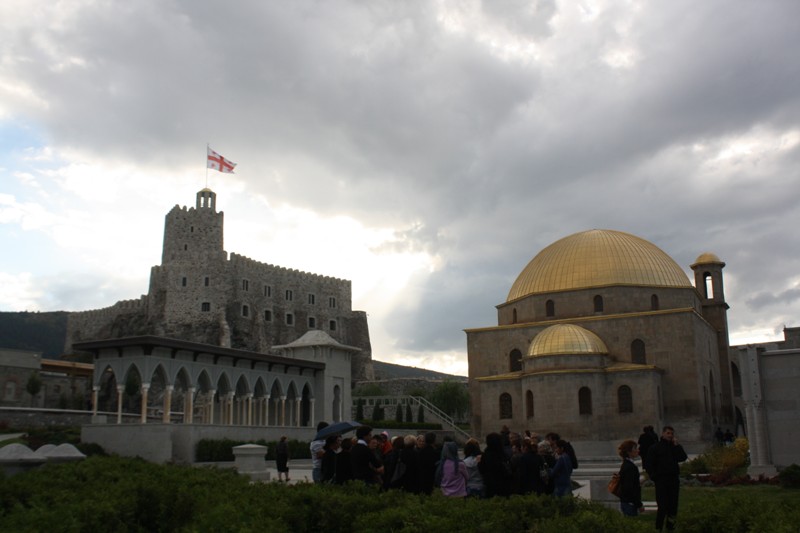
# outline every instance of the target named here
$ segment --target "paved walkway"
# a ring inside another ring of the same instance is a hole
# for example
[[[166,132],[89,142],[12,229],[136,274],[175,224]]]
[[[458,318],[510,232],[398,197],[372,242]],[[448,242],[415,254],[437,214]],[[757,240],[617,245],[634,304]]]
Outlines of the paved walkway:
[[[5,434],[0,434],[0,441],[11,440],[19,438],[25,435],[25,433],[7,433]]]

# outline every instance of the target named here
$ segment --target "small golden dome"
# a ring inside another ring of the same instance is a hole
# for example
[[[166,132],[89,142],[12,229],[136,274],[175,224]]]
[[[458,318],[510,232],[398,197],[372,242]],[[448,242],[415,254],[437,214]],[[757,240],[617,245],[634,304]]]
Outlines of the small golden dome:
[[[538,334],[531,343],[528,352],[528,356],[538,356],[568,354],[607,354],[608,350],[603,341],[595,334],[579,326],[568,324],[557,324],[549,327]]]
[[[719,263],[723,263],[719,257],[715,254],[710,252],[706,252],[697,257],[694,263],[695,265],[700,264]]]
[[[595,229],[571,235],[551,244],[534,257],[517,278],[509,291],[507,302],[533,294],[614,285],[622,285],[688,288],[692,286],[686,274],[676,262],[654,244],[633,235],[619,231]]]

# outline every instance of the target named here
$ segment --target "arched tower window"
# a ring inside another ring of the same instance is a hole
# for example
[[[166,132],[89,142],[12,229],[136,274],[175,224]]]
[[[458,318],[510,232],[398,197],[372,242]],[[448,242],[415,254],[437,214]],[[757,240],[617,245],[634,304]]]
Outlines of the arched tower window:
[[[518,320],[517,315],[517,311],[515,307],[512,311],[512,323],[515,324],[516,324]]]
[[[603,312],[604,308],[603,297],[600,295],[595,295],[594,298],[594,311],[595,313],[599,313]]]
[[[519,349],[515,349],[510,352],[509,357],[509,371],[513,372],[516,371],[522,370],[522,361],[521,363],[522,355]]]
[[[738,367],[735,363],[731,363],[731,369],[733,385],[734,396],[738,397],[742,397],[742,391],[741,376]]]
[[[533,394],[531,390],[526,391],[526,414],[527,418],[534,418],[534,407]]]
[[[587,387],[581,387],[579,390],[579,414],[584,415],[592,415],[592,405],[591,390]]]
[[[513,418],[512,399],[511,395],[507,393],[502,393],[499,398],[499,419],[509,419]]]
[[[658,295],[655,294],[651,295],[651,310],[659,310],[659,300]]]
[[[631,344],[631,361],[636,364],[646,364],[646,355],[645,346],[644,342],[640,339],[635,339]]]
[[[632,391],[630,387],[626,385],[623,385],[618,388],[617,394],[618,396],[618,412],[622,414],[623,413],[633,413],[633,404]]]
[[[554,300],[547,300],[545,305],[546,317],[554,317],[555,315],[555,305],[553,301]]]
[[[703,285],[706,299],[714,299],[714,286],[712,276],[708,271],[703,274]]]

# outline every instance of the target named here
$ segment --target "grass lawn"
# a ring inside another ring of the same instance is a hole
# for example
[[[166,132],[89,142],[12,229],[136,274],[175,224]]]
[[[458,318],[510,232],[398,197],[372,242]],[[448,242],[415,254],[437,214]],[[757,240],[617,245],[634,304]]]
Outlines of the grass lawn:
[[[720,513],[720,522],[726,517],[730,517],[736,514],[736,510],[745,507],[767,509],[774,506],[792,508],[796,509],[800,508],[800,489],[786,489],[776,485],[759,484],[757,485],[735,485],[724,487],[714,487],[682,486],[680,492],[678,519],[678,525],[682,525],[681,516],[687,516],[706,515]],[[642,497],[644,501],[655,501],[655,487],[647,487],[642,489]],[[655,525],[655,512],[649,512],[639,518],[639,520]],[[727,531],[722,526],[718,531]],[[743,532],[748,529],[738,529]],[[800,531],[800,526],[795,530]]]

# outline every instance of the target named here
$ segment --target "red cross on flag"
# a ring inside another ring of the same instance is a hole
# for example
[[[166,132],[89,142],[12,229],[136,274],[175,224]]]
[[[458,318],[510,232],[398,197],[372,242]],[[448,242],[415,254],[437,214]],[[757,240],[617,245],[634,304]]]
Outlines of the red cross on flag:
[[[214,151],[209,147],[207,147],[207,167],[224,173],[234,173],[234,168],[237,164],[226,159],[222,156]]]

